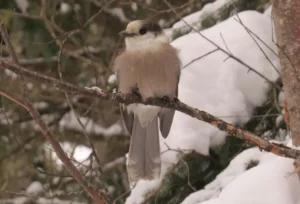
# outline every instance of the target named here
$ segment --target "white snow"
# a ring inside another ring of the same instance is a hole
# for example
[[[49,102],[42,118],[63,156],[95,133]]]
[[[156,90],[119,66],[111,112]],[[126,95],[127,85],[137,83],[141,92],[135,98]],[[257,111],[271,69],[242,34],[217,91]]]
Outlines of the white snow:
[[[116,83],[117,78],[115,74],[113,74],[109,76],[108,81],[109,84],[113,84]]]
[[[273,154],[260,151],[258,148],[254,147],[246,150],[241,153],[234,158],[230,163],[228,167],[219,174],[214,181],[206,185],[204,189],[191,194],[180,204],[190,204],[197,203],[208,200],[218,197],[221,191],[236,178],[247,170],[247,166],[253,162],[258,164],[256,165],[261,165],[267,161],[268,161],[277,157]]]
[[[298,203],[295,201],[299,201],[300,195],[298,192],[300,185],[297,175],[287,176],[289,172],[292,172],[294,168],[293,165],[293,160],[278,157],[272,161],[256,168],[254,168],[246,172],[240,177],[236,180],[231,183],[220,195],[219,199],[221,203],[240,204],[241,202],[244,204],[263,204],[267,203],[278,204],[289,204]],[[240,196],[233,196],[238,195]]]
[[[45,102],[41,101],[42,102],[37,102],[33,104],[34,108],[39,109],[45,109],[49,107],[49,104]]]
[[[5,74],[10,77],[14,80],[18,78],[17,77],[18,75],[11,71],[7,69],[5,69]]]
[[[239,176],[227,185],[227,187],[222,191],[218,197],[213,199],[213,201],[197,202],[196,194],[200,192],[194,193],[194,200],[192,200],[192,195],[185,200],[191,199],[190,200],[189,204],[197,203],[202,204],[214,203],[215,204],[284,204],[299,204],[300,200],[300,196],[299,192],[300,184],[299,179],[297,174],[292,174],[294,170],[293,160],[269,154],[269,158],[266,158],[264,162],[260,161],[261,164],[247,171]],[[290,141],[288,146],[292,146]],[[265,153],[266,156],[269,153]],[[188,202],[183,202],[184,204]]]
[[[281,107],[285,106],[284,105],[285,96],[283,91],[281,91],[278,96],[278,102]]]
[[[123,128],[121,124],[118,122],[112,125],[107,128],[103,127],[96,123],[90,118],[86,117],[79,117],[79,118],[81,122],[85,127],[86,132],[89,134],[96,134],[101,135],[105,137],[109,137],[115,135],[121,134],[123,132]],[[59,125],[59,126],[63,128],[67,128],[79,131],[83,131],[77,119],[75,114],[73,112],[69,112],[60,120]]]
[[[264,15],[268,16],[270,19],[272,16],[272,12],[271,14],[272,10],[272,6],[268,6],[270,7],[264,11]]]
[[[126,23],[130,22],[130,21],[125,15],[122,9],[120,8],[112,8],[110,9],[105,9],[105,11],[118,18],[121,22]]]
[[[219,51],[217,51],[191,64],[182,71],[179,87],[179,99],[191,106],[218,116],[234,116],[232,117],[223,117],[225,121],[235,124],[243,124],[249,120],[247,116],[251,116],[252,110],[256,107],[261,105],[266,99],[266,93],[269,86],[262,78],[252,72],[248,72],[248,69],[239,63],[232,59],[227,59],[227,55]],[[249,35],[241,25],[234,20],[235,16],[229,19],[211,28],[202,31],[202,34],[209,38],[221,47],[227,50],[219,33],[221,33],[230,51],[240,59],[274,82],[279,76]],[[180,112],[176,112],[171,130],[167,139],[161,139],[161,152],[167,149],[165,143],[172,149],[193,149],[202,154],[207,155],[210,147],[221,145],[226,137],[226,133],[220,131],[210,125],[190,117]],[[178,49],[183,65],[200,56],[216,48],[196,33],[194,32],[183,36],[172,42],[172,45]],[[272,34],[271,29],[270,18],[255,11],[246,11],[238,14],[245,25],[264,40],[272,49],[277,50],[271,39]],[[155,180],[153,181],[141,181],[136,184],[126,202],[128,204],[137,204],[143,201],[145,194],[156,189],[160,184],[161,180]],[[177,155],[177,151],[166,151],[162,156],[162,177],[168,170],[168,168],[178,161]],[[277,57],[261,43],[259,43],[274,65],[279,68],[279,63]],[[242,172],[244,167],[240,166],[234,171],[234,176]],[[233,177],[227,177],[229,180],[235,178]],[[257,156],[261,155],[257,152]]]
[[[133,2],[131,4],[131,8],[133,11],[137,11],[138,7],[137,3]]]
[[[216,12],[225,5],[226,5],[236,0],[218,0],[211,3],[207,4],[199,11],[189,15],[183,18],[184,19],[174,24],[172,28],[174,32],[178,31],[183,32],[189,31],[190,29],[185,23],[184,21],[188,22],[188,24],[193,26],[194,27],[199,29],[201,26],[201,22],[207,17],[212,15],[216,15]]]
[[[89,155],[90,156],[92,152],[92,149],[86,146],[82,145],[78,145],[72,144],[68,142],[61,142],[60,144],[62,148],[69,157],[71,157],[72,155],[73,160],[72,160],[77,167],[78,164],[80,168],[81,167],[88,166],[90,163]],[[62,162],[58,157],[56,153],[49,144],[45,144],[45,151],[49,153],[51,155],[50,158],[51,158],[56,162],[57,166],[57,168],[61,170],[63,168],[63,164]],[[73,161],[75,160],[76,162]]]
[[[276,117],[276,123],[275,121],[276,127],[280,127],[279,126],[283,120],[283,115],[278,115],[280,116]]]
[[[71,11],[72,9],[70,5],[64,2],[62,2],[60,6],[60,13],[65,14]]]
[[[26,192],[27,194],[36,195],[37,195],[43,191],[43,186],[39,181],[35,181],[33,182],[27,187]]]

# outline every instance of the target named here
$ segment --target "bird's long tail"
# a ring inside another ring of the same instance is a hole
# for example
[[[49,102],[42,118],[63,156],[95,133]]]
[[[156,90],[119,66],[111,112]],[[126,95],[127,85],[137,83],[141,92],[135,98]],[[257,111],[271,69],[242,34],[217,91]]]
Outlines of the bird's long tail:
[[[159,178],[161,169],[160,148],[159,142],[158,117],[154,117],[152,121],[148,123],[147,127],[143,128],[138,118],[135,115],[132,132],[127,165],[127,169],[130,183],[134,183],[141,179],[150,180]]]

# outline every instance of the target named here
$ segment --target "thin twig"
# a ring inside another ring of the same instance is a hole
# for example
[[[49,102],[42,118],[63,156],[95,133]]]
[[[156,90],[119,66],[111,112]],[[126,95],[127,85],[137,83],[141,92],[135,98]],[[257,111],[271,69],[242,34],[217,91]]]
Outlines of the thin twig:
[[[190,64],[194,63],[194,62],[199,60],[215,52],[219,50],[217,47],[216,49],[215,49],[204,54],[192,60],[182,67],[182,69],[183,69],[189,66]]]
[[[87,20],[83,26],[83,28],[87,27],[103,10],[110,4],[114,2],[116,0],[111,0],[104,4],[101,9],[91,17]]]
[[[220,36],[227,50],[231,55],[232,53],[229,48],[221,32],[220,31]]]
[[[19,64],[22,65],[32,65],[44,63],[48,63],[57,62],[58,60],[58,56],[53,56],[48,58],[44,57],[40,57],[31,59],[19,59]],[[110,49],[110,48],[87,46],[89,47],[84,47],[84,48],[69,52],[70,55],[82,55],[89,52],[90,53],[96,54],[106,50]],[[113,49],[112,47],[111,49]]]
[[[79,117],[72,104],[69,99],[68,93],[64,91],[65,96],[68,104],[71,110],[74,114],[83,132],[89,143],[92,150],[92,153],[94,157],[95,157],[101,171],[102,174],[101,164],[100,160],[98,156],[94,146],[87,132],[86,131],[85,126],[84,126],[79,118]],[[63,81],[61,69],[61,65],[60,61],[62,53],[62,50],[64,45],[66,41],[65,39],[62,43],[58,58],[58,70],[59,76],[61,81]]]
[[[0,31],[6,45],[9,50],[10,55],[11,53],[12,62],[16,64],[18,64],[18,59],[12,45],[10,39],[9,41],[9,36],[6,29],[5,28],[3,22],[0,21]]]
[[[235,19],[239,24],[243,26],[243,27],[255,43],[263,54],[267,60],[278,74],[279,76],[280,74],[280,72],[279,71],[273,63],[265,52],[256,40],[252,35],[250,31],[249,30],[251,29],[246,28],[246,27],[243,23],[238,14],[236,14],[238,18],[239,19]]]

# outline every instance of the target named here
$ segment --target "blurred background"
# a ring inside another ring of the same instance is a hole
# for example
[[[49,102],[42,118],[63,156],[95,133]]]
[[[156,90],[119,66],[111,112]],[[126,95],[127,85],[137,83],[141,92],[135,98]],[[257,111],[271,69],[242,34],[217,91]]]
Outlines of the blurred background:
[[[112,62],[124,47],[124,43],[118,34],[130,21],[138,19],[151,19],[159,23],[169,36],[171,41],[188,33],[190,29],[170,29],[179,19],[164,1],[157,0],[13,0],[0,0],[0,18],[7,29],[21,65],[31,70],[83,87],[97,86],[107,91],[112,91],[116,86],[115,78],[112,72]],[[0,84],[6,91],[28,99],[37,109],[65,150],[93,186],[99,189],[104,189],[113,203],[125,203],[126,197],[130,194],[125,162],[125,155],[128,151],[130,138],[124,128],[120,115],[118,105],[102,100],[61,93],[54,88],[28,79],[21,79],[11,72],[1,70]],[[26,110],[1,96],[0,106],[0,203],[87,203],[91,203],[89,197],[66,171]],[[190,169],[189,173],[193,180],[194,190],[200,189],[215,178],[217,174],[225,168],[234,156],[249,146],[234,138],[228,137],[222,147],[211,150],[209,157],[193,152],[183,157]],[[187,173],[183,169],[184,164],[178,164],[169,175],[159,195],[150,197],[145,203],[179,203],[193,191],[186,183]],[[211,27],[238,12],[246,10],[255,10],[263,13],[269,6],[268,0],[238,0],[230,1],[219,9],[199,20],[197,29],[202,30]],[[254,117],[243,127],[258,134],[268,131],[273,132],[269,135],[274,137],[280,128],[285,129],[285,123],[274,127],[276,117]],[[182,17],[201,10],[206,4],[215,2],[213,0],[170,0],[169,2]],[[269,99],[263,106],[256,108],[255,113],[261,115],[273,113],[278,115],[278,110],[271,109],[274,104],[272,89],[270,90]],[[9,52],[2,38],[0,48],[1,57],[8,58]],[[204,161],[209,162],[209,168],[204,171],[198,171],[197,165]],[[97,159],[92,153],[91,142],[97,152]]]

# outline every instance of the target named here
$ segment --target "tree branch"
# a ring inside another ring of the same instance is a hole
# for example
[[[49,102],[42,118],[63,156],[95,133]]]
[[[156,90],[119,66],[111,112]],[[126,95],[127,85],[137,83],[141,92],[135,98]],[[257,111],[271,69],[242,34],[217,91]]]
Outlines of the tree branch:
[[[271,152],[277,155],[290,158],[300,158],[300,150],[290,148],[286,146],[268,142],[267,140],[262,139],[254,134],[248,131],[238,128],[233,125],[222,120],[204,111],[199,110],[191,107],[185,104],[178,100],[169,101],[157,98],[151,98],[146,101],[142,101],[142,100],[139,96],[132,94],[110,93],[100,92],[94,89],[80,88],[68,83],[60,81],[54,78],[26,69],[21,66],[11,63],[7,62],[6,60],[0,59],[0,68],[4,69],[6,68],[18,74],[35,80],[41,83],[50,85],[57,88],[58,90],[80,95],[88,97],[93,97],[100,98],[104,100],[108,100],[114,102],[127,104],[138,103],[157,106],[174,109],[181,112],[217,127],[218,129],[226,132],[231,135],[246,141],[251,144],[258,146],[259,148],[268,152]]]

